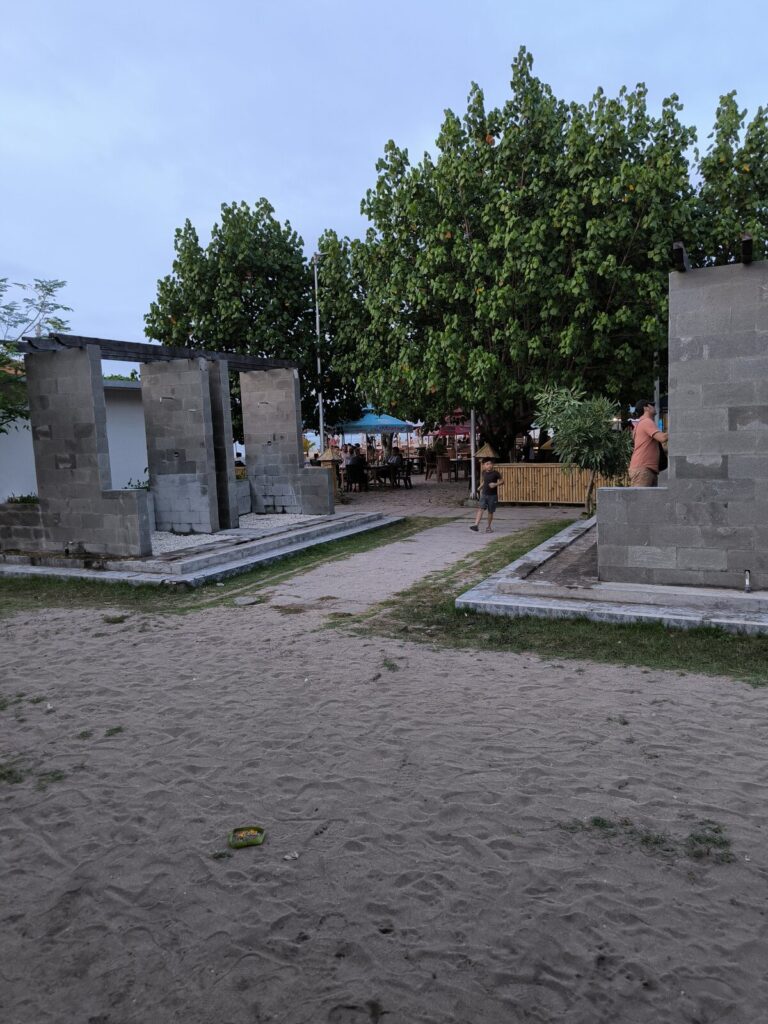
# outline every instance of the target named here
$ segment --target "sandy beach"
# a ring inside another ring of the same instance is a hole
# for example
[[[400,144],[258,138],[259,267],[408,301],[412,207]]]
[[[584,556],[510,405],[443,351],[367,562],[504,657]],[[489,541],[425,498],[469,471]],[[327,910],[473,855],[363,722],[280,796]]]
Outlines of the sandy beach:
[[[492,1024],[503,1022],[754,1024],[768,1020],[768,852],[766,848],[768,693],[731,680],[492,653],[452,651],[325,628],[336,595],[326,567],[266,603],[165,617],[131,614],[121,622],[105,622],[106,609],[23,612],[0,621],[3,762],[13,758],[28,773],[20,783],[0,785],[0,1018],[7,1024],[242,1024],[246,1022]],[[227,830],[255,822],[268,830],[264,846],[228,852]],[[355,556],[338,574],[371,575],[381,551]],[[692,857],[701,834],[731,843]]]

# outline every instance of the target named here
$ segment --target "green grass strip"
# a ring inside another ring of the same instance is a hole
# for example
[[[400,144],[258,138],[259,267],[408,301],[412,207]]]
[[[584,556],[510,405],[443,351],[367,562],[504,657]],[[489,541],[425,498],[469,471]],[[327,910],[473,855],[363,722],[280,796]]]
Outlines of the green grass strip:
[[[584,618],[551,620],[532,617],[501,617],[455,609],[454,602],[459,595],[564,528],[563,521],[535,526],[498,540],[447,569],[431,575],[369,612],[359,629],[381,635],[431,643],[450,648],[535,653],[548,658],[577,659],[653,669],[726,676],[748,682],[755,687],[768,686],[768,638],[733,634],[715,628],[673,629],[654,623],[615,625],[592,622]]]

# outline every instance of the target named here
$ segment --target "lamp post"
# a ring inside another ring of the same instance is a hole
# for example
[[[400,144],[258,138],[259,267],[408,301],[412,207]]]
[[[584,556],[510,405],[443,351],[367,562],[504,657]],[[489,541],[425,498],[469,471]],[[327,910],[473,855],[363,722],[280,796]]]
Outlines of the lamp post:
[[[317,381],[319,420],[320,447],[321,453],[325,449],[324,426],[324,413],[321,370],[321,353],[320,319],[318,289],[318,264],[323,255],[315,251],[312,258],[314,275],[315,309],[316,340],[317,348]]]

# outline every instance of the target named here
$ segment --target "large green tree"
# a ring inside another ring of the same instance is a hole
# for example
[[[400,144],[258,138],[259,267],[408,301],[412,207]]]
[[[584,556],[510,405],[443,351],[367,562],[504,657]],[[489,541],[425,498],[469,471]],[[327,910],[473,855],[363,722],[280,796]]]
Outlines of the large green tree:
[[[145,318],[145,335],[168,345],[186,346],[288,360],[298,363],[302,388],[302,405],[307,422],[316,422],[317,391],[318,387],[312,270],[303,253],[303,241],[288,222],[280,224],[266,199],[261,199],[252,207],[245,202],[221,205],[221,221],[213,226],[209,243],[204,247],[189,219],[175,234],[173,272],[158,282],[157,296]],[[347,391],[330,371],[324,374],[323,389],[329,412],[335,416],[337,404],[343,406]],[[237,378],[233,382],[235,432],[241,434]]]
[[[15,343],[25,336],[38,333],[65,332],[69,329],[68,322],[61,318],[60,313],[72,310],[58,301],[58,294],[65,285],[65,281],[36,279],[32,284],[10,283],[8,278],[0,278],[0,433],[6,432],[10,423],[16,419],[26,417],[28,408],[26,385],[23,378],[23,365],[16,353]]]
[[[696,160],[697,185],[689,246],[693,264],[700,267],[725,264],[740,259],[742,234],[750,234],[753,238],[753,258],[760,259],[768,258],[768,108],[760,107],[751,121],[745,126],[747,111],[738,108],[735,91],[720,98],[710,144],[704,156]]]
[[[344,420],[356,419],[367,399],[357,386],[356,364],[353,357],[370,328],[371,317],[368,312],[365,282],[362,276],[358,254],[362,244],[359,240],[342,239],[332,230],[327,230],[321,238],[318,247],[319,306],[322,329],[322,344],[323,384],[326,394],[335,386],[345,400],[337,400],[330,408],[326,421],[331,428]],[[391,411],[403,411],[399,406]]]
[[[513,433],[532,419],[537,391],[551,382],[624,401],[651,389],[656,365],[663,370],[667,335],[667,283],[673,240],[682,239],[692,248],[698,266],[717,256],[715,239],[723,238],[720,260],[734,258],[740,229],[765,229],[766,117],[762,109],[738,144],[744,116],[731,97],[720,106],[713,147],[694,168],[688,163],[696,133],[681,122],[677,96],[665,98],[657,115],[649,112],[644,84],[610,99],[599,89],[588,104],[565,103],[533,74],[531,55],[522,49],[512,68],[511,97],[501,108],[487,110],[481,89],[473,85],[464,117],[447,112],[433,153],[412,164],[406,151],[390,141],[377,165],[378,179],[361,204],[371,226],[360,242],[329,237],[329,288],[347,287],[346,295],[326,298],[335,307],[334,364],[377,404],[410,415],[435,416],[457,408],[479,410],[485,435],[506,452]]]

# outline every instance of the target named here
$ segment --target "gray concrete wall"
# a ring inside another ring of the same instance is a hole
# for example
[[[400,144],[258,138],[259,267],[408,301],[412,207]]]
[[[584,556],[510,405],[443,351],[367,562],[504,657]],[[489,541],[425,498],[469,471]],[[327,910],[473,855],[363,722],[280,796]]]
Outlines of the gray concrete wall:
[[[141,373],[142,393],[145,421],[150,489],[153,494],[157,529],[186,533],[194,532],[209,533],[219,529],[216,460],[211,405],[210,363],[201,358],[142,364]]]
[[[667,486],[654,489],[601,489],[598,496],[598,572],[601,580],[744,588],[744,570],[749,569],[754,589],[768,589],[768,261],[671,274],[670,282],[669,337],[669,466]]]
[[[106,411],[99,349],[93,345],[82,349],[41,353],[25,357],[25,362],[42,534],[28,532],[31,523],[19,524],[20,533],[16,533],[11,519],[3,513],[4,533],[0,538],[3,549],[29,550],[31,543],[38,550],[78,554],[144,555],[152,552],[146,492],[140,491],[112,491],[106,427]]]
[[[23,552],[33,552],[43,550],[45,543],[45,533],[40,506],[33,504],[0,504],[0,552],[16,551]]]
[[[275,369],[266,371],[248,371],[240,374],[243,423],[246,461],[251,488],[252,507],[255,512],[277,512],[315,514],[332,514],[334,509],[333,487],[329,474],[319,474],[304,468],[298,372],[294,369]]]
[[[236,490],[238,502],[238,510],[239,516],[252,513],[251,500],[251,488],[250,481],[246,479],[236,480]]]
[[[217,493],[219,529],[237,528],[239,524],[239,509],[238,494],[236,485],[228,365],[223,360],[209,363],[209,381]]]

